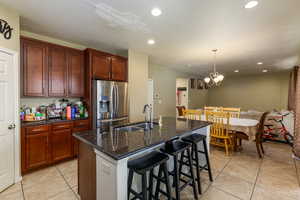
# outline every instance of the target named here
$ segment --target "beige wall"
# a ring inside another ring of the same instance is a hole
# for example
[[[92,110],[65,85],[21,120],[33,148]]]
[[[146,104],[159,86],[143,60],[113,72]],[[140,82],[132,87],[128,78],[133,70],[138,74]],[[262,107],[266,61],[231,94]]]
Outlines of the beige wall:
[[[147,104],[148,73],[148,55],[133,51],[134,50],[129,50],[128,53],[128,83],[129,105],[129,117],[131,121],[139,121],[144,120],[144,116],[142,113],[143,108],[145,104]]]
[[[208,97],[207,104],[211,106],[217,106],[240,107],[244,110],[254,109],[262,111],[270,110],[275,109],[286,109],[287,107],[288,90],[289,78],[289,72],[282,72],[278,73],[270,73],[259,75],[238,76],[226,77],[223,84],[219,88],[209,89],[208,93]]]
[[[12,35],[11,39],[8,40],[4,38],[2,34],[0,34],[0,47],[2,47],[13,50],[19,52],[20,50],[20,40],[19,42],[20,33],[19,16],[17,12],[11,9],[0,4],[0,18],[8,22],[9,25],[13,28]]]
[[[161,101],[155,100],[154,105],[154,117],[158,117],[159,115],[166,116],[176,116],[176,78],[190,78],[191,75],[184,73],[162,66],[155,64],[149,64],[149,78],[154,80],[154,96],[159,98]],[[189,107],[194,108],[204,107],[206,101],[207,91],[203,90],[196,90],[192,89],[194,90],[189,90]]]

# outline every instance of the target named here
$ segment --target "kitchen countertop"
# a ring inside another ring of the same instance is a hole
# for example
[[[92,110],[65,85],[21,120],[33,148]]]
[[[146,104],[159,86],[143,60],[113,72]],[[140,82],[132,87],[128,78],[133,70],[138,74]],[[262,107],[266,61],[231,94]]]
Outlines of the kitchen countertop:
[[[100,151],[114,159],[119,160],[152,147],[163,143],[175,137],[207,126],[211,124],[210,122],[195,120],[190,120],[182,118],[170,117],[162,117],[162,125],[154,125],[153,129],[149,130],[139,129],[141,130],[118,130],[111,127],[109,132],[101,132],[100,129],[85,131],[73,134],[74,137]]]
[[[64,119],[56,119],[46,120],[40,121],[26,122],[22,122],[21,125],[23,127],[31,126],[44,125],[56,123],[65,122],[69,122],[79,120],[84,120],[89,118],[77,118],[75,119],[70,120]]]

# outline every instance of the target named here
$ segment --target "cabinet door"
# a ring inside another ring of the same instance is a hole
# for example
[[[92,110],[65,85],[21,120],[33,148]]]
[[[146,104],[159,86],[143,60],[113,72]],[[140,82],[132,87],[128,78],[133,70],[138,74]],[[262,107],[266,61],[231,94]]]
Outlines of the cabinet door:
[[[104,55],[100,55],[93,53],[92,58],[92,62],[93,78],[98,79],[104,80],[108,80],[110,79],[111,69],[111,61],[110,57]]]
[[[127,81],[127,60],[123,58],[117,57],[112,57],[112,75],[111,79],[117,81]]]
[[[22,39],[21,42],[21,64],[23,72],[23,96],[47,96],[47,84],[48,80],[47,73],[47,46],[41,42]]]
[[[70,50],[69,50],[67,55],[68,63],[68,96],[71,97],[83,97],[84,95],[84,73],[85,73],[84,69],[84,65],[83,52],[82,51]]]
[[[49,160],[48,153],[48,149],[49,139],[48,132],[43,132],[45,133],[39,133],[31,135],[27,135],[25,140],[26,152],[26,156],[25,160],[26,164],[26,169],[28,170],[39,167],[45,165],[47,165]]]
[[[54,162],[57,161],[62,160],[67,158],[71,158],[73,153],[72,133],[71,129],[63,129],[61,130],[56,130],[52,131],[52,137],[51,135],[52,143],[52,159]]]
[[[62,97],[67,96],[66,86],[67,82],[66,77],[67,79],[67,64],[66,49],[62,47],[51,45],[49,48],[49,92],[49,96]]]

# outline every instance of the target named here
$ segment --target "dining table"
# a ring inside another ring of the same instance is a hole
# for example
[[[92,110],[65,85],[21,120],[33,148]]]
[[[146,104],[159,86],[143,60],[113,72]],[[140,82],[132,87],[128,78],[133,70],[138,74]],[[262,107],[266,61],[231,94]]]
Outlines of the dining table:
[[[241,132],[245,134],[247,136],[248,140],[250,140],[254,141],[256,136],[259,121],[255,119],[243,118],[229,118],[229,130],[232,132]],[[201,115],[201,119],[202,121],[206,121],[206,117],[205,115]]]

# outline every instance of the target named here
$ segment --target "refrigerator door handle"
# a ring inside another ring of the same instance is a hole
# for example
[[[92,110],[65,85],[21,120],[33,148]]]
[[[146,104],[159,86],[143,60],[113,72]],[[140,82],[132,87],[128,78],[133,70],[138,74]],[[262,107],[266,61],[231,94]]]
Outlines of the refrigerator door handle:
[[[117,85],[116,88],[116,112],[119,113],[119,89]]]
[[[114,118],[115,106],[114,100],[115,102],[114,97],[114,85],[112,85],[111,88],[111,101],[112,99],[111,103],[112,105],[111,106],[112,110],[110,112],[110,118]]]
[[[113,95],[114,103],[114,113],[113,111],[114,117],[112,118],[115,118],[117,114],[117,89],[116,85],[113,86],[114,90],[114,97]]]

